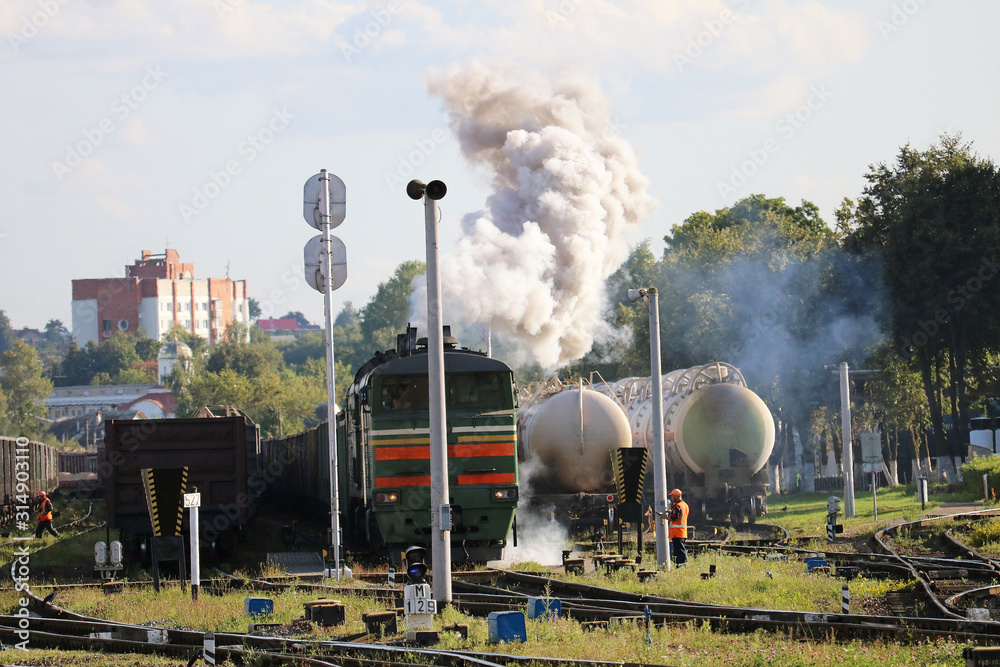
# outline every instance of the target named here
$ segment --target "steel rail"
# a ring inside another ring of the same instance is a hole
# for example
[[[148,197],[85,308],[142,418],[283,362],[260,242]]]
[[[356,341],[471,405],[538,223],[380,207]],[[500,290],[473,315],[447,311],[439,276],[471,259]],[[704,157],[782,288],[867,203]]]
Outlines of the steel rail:
[[[985,510],[977,512],[965,512],[899,523],[877,531],[874,537],[876,546],[909,570],[915,580],[919,582],[925,597],[945,618],[965,619],[962,610],[949,602],[950,598],[943,600],[933,591],[933,582],[927,572],[933,569],[939,570],[951,568],[955,570],[964,569],[967,574],[978,569],[978,574],[994,576],[998,571],[993,563],[972,559],[967,560],[902,556],[887,543],[886,539],[898,534],[904,530],[923,527],[946,519],[957,520],[966,516],[982,516],[989,515],[997,510]]]

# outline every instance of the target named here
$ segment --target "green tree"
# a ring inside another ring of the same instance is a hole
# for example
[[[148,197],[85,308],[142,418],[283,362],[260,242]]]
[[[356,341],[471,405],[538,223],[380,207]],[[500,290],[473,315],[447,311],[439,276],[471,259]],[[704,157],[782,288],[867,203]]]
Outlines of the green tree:
[[[911,362],[898,354],[890,340],[885,340],[876,347],[868,361],[868,367],[879,369],[878,373],[865,383],[865,393],[877,422],[873,426],[886,433],[890,462],[898,459],[899,433],[905,433],[913,443],[918,459],[929,455],[926,449],[926,437],[927,427],[930,423],[930,416],[919,373]]]
[[[251,319],[258,319],[262,312],[259,302],[253,298],[248,298],[248,314]]]
[[[294,341],[276,342],[277,349],[279,349],[283,357],[285,364],[296,365],[303,364],[311,359],[325,359],[326,351],[326,335],[324,330],[317,330],[304,333],[296,337]],[[341,351],[335,330],[335,357],[339,355]]]
[[[362,338],[369,346],[368,353],[394,348],[397,334],[405,330],[409,313],[409,299],[413,291],[412,283],[415,277],[425,274],[426,268],[424,262],[416,261],[405,261],[397,267],[392,278],[385,282],[379,284],[377,292],[363,309],[361,329]]]
[[[305,358],[301,365],[286,364],[281,353],[268,336],[251,333],[250,340],[246,339],[247,328],[234,326],[228,329],[224,340],[213,347],[207,357],[195,359],[192,369],[176,367],[167,383],[178,398],[178,415],[189,415],[204,405],[231,405],[241,409],[260,425],[263,435],[273,435],[292,433],[302,430],[307,422],[315,422],[316,406],[325,402],[325,359]]]
[[[360,323],[362,318],[362,314],[360,310],[354,307],[352,301],[345,301],[341,309],[333,323],[335,327],[345,327],[356,323]]]
[[[0,353],[7,351],[12,346],[12,341],[16,338],[13,333],[9,319],[4,311],[0,309]]]
[[[304,314],[299,311],[289,311],[279,319],[295,319],[296,322],[299,328],[306,328],[312,326]]]
[[[866,175],[867,185],[854,210],[846,202],[840,215],[848,235],[845,244],[860,256],[873,255],[883,262],[883,278],[889,297],[888,324],[897,353],[914,361],[921,375],[938,451],[943,451],[945,443],[952,458],[962,456],[962,443],[968,442],[968,369],[972,361],[993,349],[1000,326],[1000,291],[990,284],[1000,270],[996,257],[1000,249],[1000,173],[992,162],[976,156],[960,136],[943,135],[937,144],[922,152],[905,145],[892,165],[882,163],[871,167]],[[954,426],[953,437],[946,440],[944,426],[945,400],[949,404]],[[944,369],[947,380],[939,379],[938,369]]]
[[[0,357],[0,393],[5,409],[0,413],[4,434],[12,436],[37,438],[43,430],[40,422],[46,415],[44,401],[52,392],[52,382],[43,377],[43,367],[34,348],[18,339],[13,339],[10,347]]]
[[[155,361],[161,343],[147,337],[144,328],[133,332],[118,333],[100,344],[90,341],[82,348],[72,341],[58,369],[52,370],[58,386],[68,386],[98,384],[117,377],[144,362]],[[155,381],[155,379],[145,379],[144,382]],[[93,380],[100,374],[100,381]]]
[[[750,387],[764,399],[780,424],[775,454],[782,455],[782,443],[791,442],[791,425],[802,435],[810,432],[810,415],[827,402],[832,384],[823,366],[846,359],[853,364],[864,358],[866,346],[878,340],[878,331],[868,311],[877,307],[874,298],[857,288],[852,272],[865,269],[848,263],[834,233],[819,216],[816,206],[806,201],[791,207],[784,199],[753,195],[715,213],[697,212],[668,234],[658,282],[664,369],[685,368],[715,360],[728,361],[741,369]],[[812,455],[806,442],[806,461]]]
[[[49,343],[58,344],[62,343],[69,334],[69,332],[60,320],[56,319],[51,319],[46,323],[44,331],[45,338]]]
[[[210,351],[205,363],[205,369],[209,372],[217,373],[224,369],[229,369],[248,378],[259,378],[280,370],[284,363],[280,352],[266,335],[261,338],[247,341],[242,338],[245,329],[233,326],[227,330],[224,340],[216,344]]]

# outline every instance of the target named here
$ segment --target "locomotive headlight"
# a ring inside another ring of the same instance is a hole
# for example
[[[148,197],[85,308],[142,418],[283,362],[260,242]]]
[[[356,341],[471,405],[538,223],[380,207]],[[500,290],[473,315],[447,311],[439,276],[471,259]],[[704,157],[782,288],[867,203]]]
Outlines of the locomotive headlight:
[[[518,499],[518,487],[494,487],[492,490],[492,499],[495,501],[514,501]]]
[[[374,502],[377,504],[394,504],[399,502],[399,494],[395,491],[386,491],[384,492],[378,492],[374,494]]]

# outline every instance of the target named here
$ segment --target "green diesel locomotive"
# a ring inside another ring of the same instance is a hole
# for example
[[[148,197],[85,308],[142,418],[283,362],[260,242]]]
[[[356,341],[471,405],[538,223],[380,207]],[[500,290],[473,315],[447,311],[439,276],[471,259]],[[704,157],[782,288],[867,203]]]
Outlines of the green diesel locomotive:
[[[408,546],[431,546],[429,399],[427,344],[425,338],[417,339],[415,327],[397,336],[397,348],[376,354],[358,370],[337,418],[338,481],[342,542],[348,550],[387,554],[395,563]],[[512,371],[505,363],[460,346],[444,327],[444,358],[449,500],[451,507],[452,562],[483,562],[500,558],[513,524],[518,498],[518,477],[515,414],[515,388]],[[270,488],[286,498],[308,498],[329,508],[329,463],[326,423],[309,432],[266,442],[264,448],[268,469],[277,470]]]

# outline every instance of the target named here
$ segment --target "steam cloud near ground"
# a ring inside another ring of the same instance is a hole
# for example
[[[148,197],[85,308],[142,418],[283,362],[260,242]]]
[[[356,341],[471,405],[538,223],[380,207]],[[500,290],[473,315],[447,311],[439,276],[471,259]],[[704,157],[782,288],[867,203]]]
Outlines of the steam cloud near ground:
[[[614,131],[605,98],[597,83],[578,77],[545,77],[539,73],[478,63],[428,75],[429,90],[447,102],[452,127],[467,161],[488,171],[494,192],[486,199],[487,210],[464,215],[459,242],[440,256],[443,310],[447,321],[489,325],[497,336],[520,341],[542,367],[555,367],[585,355],[603,327],[604,281],[626,260],[629,250],[624,236],[637,228],[655,207],[655,200],[647,194],[648,180],[640,171],[633,147]],[[426,327],[426,283],[421,277],[411,300],[412,321]]]
[[[530,499],[533,478],[540,476],[544,477],[544,466],[535,457],[526,462],[520,464],[519,471],[520,480],[519,487],[521,495],[517,516],[518,545],[514,548],[513,541],[509,539],[501,561],[494,566],[509,568],[519,563],[533,562],[543,565],[558,565],[562,563],[562,551],[568,547],[569,541],[568,528],[558,523],[549,508],[531,506]]]

